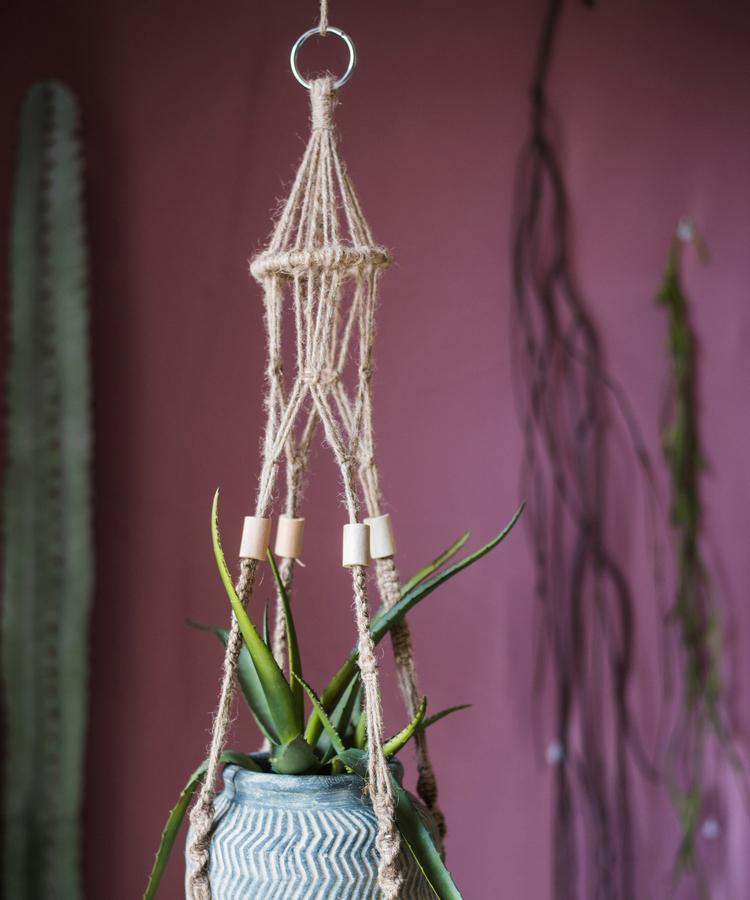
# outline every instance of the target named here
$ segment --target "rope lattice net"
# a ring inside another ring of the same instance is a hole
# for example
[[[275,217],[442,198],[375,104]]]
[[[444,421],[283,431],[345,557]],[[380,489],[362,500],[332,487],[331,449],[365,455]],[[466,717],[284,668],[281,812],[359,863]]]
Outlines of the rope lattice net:
[[[372,421],[372,358],[379,273],[390,263],[388,252],[374,240],[339,154],[332,120],[336,94],[331,77],[311,81],[311,135],[288,198],[275,227],[269,246],[251,262],[251,272],[263,288],[268,349],[266,406],[267,416],[255,517],[269,516],[282,467],[286,480],[285,516],[298,517],[311,440],[319,424],[339,468],[349,528],[362,529],[362,512],[374,519],[382,517],[384,505],[375,461]],[[399,836],[395,825],[391,779],[382,749],[383,727],[377,664],[369,628],[367,559],[344,559],[351,571],[369,749],[369,792],[378,821],[379,887],[385,900],[400,896],[401,878],[398,870]],[[189,851],[192,868],[189,881],[193,900],[210,900],[208,869],[214,788],[230,720],[235,671],[242,639],[233,617],[225,658],[222,687],[213,730],[207,775],[191,815],[193,838]],[[408,627],[404,620],[391,634],[400,689],[409,715],[415,715],[420,699]],[[445,829],[424,731],[416,732],[418,791],[437,821],[442,839]],[[381,602],[389,608],[400,598],[399,578],[392,550],[374,561]],[[285,309],[293,315],[295,363],[292,377],[284,369],[282,323]],[[258,561],[243,558],[237,590],[243,604],[252,595]],[[284,666],[285,634],[281,604],[277,603],[273,640],[274,656]],[[283,559],[280,566],[283,581],[291,587],[294,559]]]

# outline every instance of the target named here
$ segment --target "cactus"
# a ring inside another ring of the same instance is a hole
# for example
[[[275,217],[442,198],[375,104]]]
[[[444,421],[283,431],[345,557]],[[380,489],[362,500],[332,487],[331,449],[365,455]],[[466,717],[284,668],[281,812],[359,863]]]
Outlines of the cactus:
[[[53,81],[33,85],[23,104],[10,248],[10,362],[7,385],[8,465],[4,488],[3,549],[2,675],[7,728],[6,743],[3,896],[16,900],[68,899],[82,896],[79,868],[80,811],[86,708],[87,624],[92,591],[93,569],[90,518],[90,392],[87,342],[86,267],[76,100],[67,88]]]

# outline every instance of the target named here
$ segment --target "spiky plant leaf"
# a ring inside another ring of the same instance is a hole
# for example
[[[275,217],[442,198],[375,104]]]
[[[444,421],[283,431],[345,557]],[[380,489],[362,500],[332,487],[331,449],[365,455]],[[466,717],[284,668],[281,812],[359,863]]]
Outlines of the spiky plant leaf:
[[[381,612],[371,621],[371,633],[375,644],[379,643],[394,625],[398,622],[416,605],[432,593],[441,585],[497,547],[507,536],[515,525],[524,509],[525,504],[521,504],[503,530],[490,542],[406,593],[389,610]],[[350,655],[328,684],[320,697],[324,710],[329,711],[334,707],[356,674],[357,668],[358,649],[355,647]],[[305,728],[305,738],[313,746],[317,740],[322,730],[322,724],[314,709]]]
[[[342,753],[345,749],[342,739],[323,708],[321,703],[315,691],[297,674],[297,679],[307,694],[322,723],[325,730],[337,754]]]
[[[270,648],[271,644],[269,632],[269,604],[267,601],[264,607],[263,620],[263,639],[265,644]]]
[[[239,653],[236,675],[243,696],[260,730],[271,743],[278,744],[280,740],[277,734],[266,696],[247,648],[244,644]],[[212,633],[217,637],[222,645],[226,648],[228,637],[228,630],[220,627],[205,625],[188,620],[188,625],[195,629]]]
[[[201,764],[192,774],[179,796],[177,804],[170,812],[165,826],[163,830],[152,870],[142,900],[152,900],[155,896],[165,870],[182,822],[195,792],[208,767],[208,758]],[[222,753],[220,762],[234,764],[249,770],[261,772],[261,768],[249,755],[230,750]]]
[[[413,719],[398,733],[383,744],[383,751],[386,756],[392,756],[399,752],[418,729],[425,715],[427,704],[427,698],[423,697],[419,707]]]
[[[289,599],[287,591],[279,572],[273,553],[268,548],[267,555],[276,584],[278,596],[281,602],[284,616],[288,657],[289,683],[297,708],[298,719],[301,723],[304,718],[304,698],[301,681],[297,678],[302,676],[302,668],[297,637]]]
[[[301,735],[297,735],[293,740],[280,746],[274,748],[269,760],[272,770],[278,774],[296,775],[313,773],[320,768],[320,762],[310,746]]]
[[[472,704],[461,704],[444,709],[424,719],[417,730],[424,730],[442,719],[455,712],[470,708]]]
[[[359,717],[356,723],[354,739],[354,747],[358,749],[364,750],[367,744],[367,718],[363,709],[360,709]]]
[[[461,900],[461,895],[444,863],[429,831],[414,805],[410,796],[391,775],[395,800],[395,818],[402,838],[418,865],[431,889],[440,900]],[[367,781],[368,775],[367,753],[357,749],[348,749],[338,756],[346,767]]]
[[[451,545],[434,559],[416,572],[401,588],[402,595],[407,593],[435,572],[458,552],[465,544],[471,535],[468,531],[463,534]]]
[[[218,513],[219,489],[214,496],[211,521],[211,530],[214,553],[219,572],[248,651],[251,657],[274,724],[274,731],[278,735],[280,743],[287,744],[291,742],[300,734],[303,724],[294,696],[271,652],[257,631],[238,597],[226,564],[220,541],[218,526]]]
[[[354,678],[329,716],[331,723],[346,745],[352,741],[356,722],[355,712],[361,704],[361,682],[360,678]],[[316,745],[316,751],[323,761],[327,762],[335,753],[328,733],[324,730],[321,734]]]

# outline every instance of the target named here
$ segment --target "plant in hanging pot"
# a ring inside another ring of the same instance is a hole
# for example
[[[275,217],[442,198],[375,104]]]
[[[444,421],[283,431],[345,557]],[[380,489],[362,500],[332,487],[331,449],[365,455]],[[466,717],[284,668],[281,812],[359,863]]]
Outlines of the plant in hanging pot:
[[[268,555],[284,616],[288,675],[277,662],[270,647],[267,608],[259,631],[240,601],[226,564],[218,536],[218,490],[212,509],[212,541],[216,562],[243,639],[236,675],[248,707],[270,750],[262,753],[222,752],[224,791],[217,797],[211,841],[210,875],[213,900],[268,897],[331,898],[358,900],[377,896],[377,821],[367,794],[368,744],[357,649],[351,652],[319,696],[304,679],[299,646],[287,590],[270,549]],[[401,787],[402,768],[395,756],[414,735],[466,706],[452,707],[428,716],[425,697],[412,720],[382,746],[390,767],[397,825],[401,838],[402,896],[409,899],[461,897],[440,855],[437,829],[425,807]],[[444,583],[501,544],[520,516],[522,506],[502,531],[489,543],[458,561],[448,564],[469,538],[467,533],[402,585],[400,599],[389,609],[382,607],[371,619],[370,632],[376,645],[416,606]],[[190,777],[168,818],[143,900],[154,898],[191,799],[208,766],[206,760]],[[194,626],[215,634],[226,646],[228,631],[219,627]]]

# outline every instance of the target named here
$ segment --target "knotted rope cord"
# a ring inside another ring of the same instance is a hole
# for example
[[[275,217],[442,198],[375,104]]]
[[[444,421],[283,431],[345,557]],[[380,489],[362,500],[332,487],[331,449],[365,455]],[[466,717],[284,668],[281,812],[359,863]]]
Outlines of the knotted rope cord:
[[[331,116],[335,97],[332,78],[311,82],[312,134],[286,204],[277,223],[268,249],[253,260],[250,271],[264,287],[269,350],[266,430],[255,515],[267,514],[282,456],[287,457],[287,508],[298,503],[305,462],[314,425],[313,416],[320,420],[340,470],[349,522],[357,523],[360,510],[357,482],[360,438],[371,427],[369,393],[377,271],[389,262],[387,251],[375,244],[338,154]],[[397,863],[401,841],[394,820],[394,800],[388,764],[382,751],[383,727],[376,657],[369,625],[366,567],[351,567],[361,675],[369,742],[369,791],[378,824],[376,844],[379,853],[378,884],[385,900],[398,899],[402,882]],[[237,623],[233,621],[227,646],[219,705],[214,722],[207,775],[191,815],[193,837],[188,854],[193,867],[189,879],[192,900],[209,900],[211,892],[208,876],[210,833],[212,827],[214,786],[229,723],[235,671],[241,642]],[[338,382],[337,351],[347,341],[356,317],[360,327],[360,356],[354,402],[346,401],[352,416],[344,423],[331,404],[332,386]],[[296,374],[289,394],[285,396],[281,358],[281,308],[285,285],[290,287],[296,334]],[[238,591],[245,603],[251,595],[257,563],[243,563]],[[344,282],[354,282],[352,305],[357,308],[347,319],[341,340],[341,307]],[[293,428],[307,400],[310,404],[310,414],[300,443],[294,441]],[[339,214],[346,222],[347,240],[342,242]]]
[[[374,517],[382,515],[384,503],[374,451],[374,431],[372,421],[372,351],[375,327],[373,306],[371,314],[360,328],[360,355],[367,359],[363,376],[363,411],[358,463],[360,483],[368,515]],[[421,699],[410,632],[407,621],[403,618],[391,631],[391,640],[400,691],[408,714],[412,718],[418,709]],[[416,731],[415,738],[418,777],[417,791],[435,819],[442,844],[447,829],[444,815],[439,807],[437,782],[430,757],[425,731]],[[390,609],[400,598],[400,580],[394,558],[376,559],[376,575],[379,595],[384,606]],[[333,393],[342,419],[350,431],[355,429],[354,415],[345,390],[339,379],[333,386]],[[340,362],[338,370],[344,365]]]
[[[367,318],[360,322],[360,357],[364,359],[361,428],[359,443],[358,474],[368,516],[381,516],[384,504],[374,452],[374,434],[372,424],[372,349],[375,329],[374,304],[369,305]],[[338,355],[334,353],[335,341],[331,343],[326,382],[331,391],[339,416],[352,440],[357,431],[351,404],[341,379],[346,362],[357,315],[360,310],[360,294],[356,291],[341,335]],[[409,627],[405,618],[391,630],[391,640],[400,691],[409,716],[415,716],[421,700]],[[441,843],[446,833],[445,818],[438,804],[438,788],[428,749],[426,732],[420,731],[415,734],[418,778],[417,792],[429,809],[438,827]],[[309,417],[298,447],[290,440],[287,459],[287,515],[296,516],[309,449],[316,422],[314,410]],[[376,572],[379,595],[384,606],[389,609],[400,599],[400,580],[393,556],[376,561]],[[280,666],[284,665],[286,645],[283,608],[277,597],[273,642],[273,652]],[[290,590],[294,560],[284,559],[280,566],[280,573],[286,588]],[[334,329],[340,328],[340,310],[335,309]],[[280,363],[272,368],[275,373],[282,371]]]
[[[328,28],[328,0],[321,0],[320,4],[319,25],[319,32],[321,36],[325,36]]]

